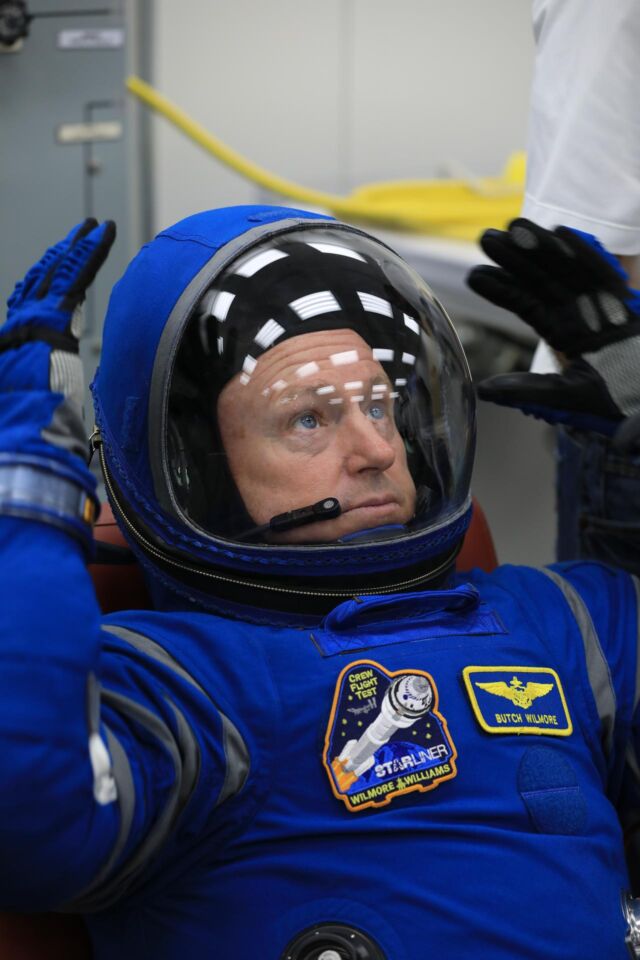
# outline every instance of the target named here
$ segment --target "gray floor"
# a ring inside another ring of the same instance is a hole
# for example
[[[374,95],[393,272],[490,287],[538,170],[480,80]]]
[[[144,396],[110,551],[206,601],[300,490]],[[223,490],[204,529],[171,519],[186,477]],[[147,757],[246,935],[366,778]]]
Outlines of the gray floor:
[[[519,412],[479,402],[477,454],[472,486],[473,492],[482,505],[491,528],[500,562],[539,565],[550,562],[554,559],[555,526],[554,465],[554,438],[552,428]]]

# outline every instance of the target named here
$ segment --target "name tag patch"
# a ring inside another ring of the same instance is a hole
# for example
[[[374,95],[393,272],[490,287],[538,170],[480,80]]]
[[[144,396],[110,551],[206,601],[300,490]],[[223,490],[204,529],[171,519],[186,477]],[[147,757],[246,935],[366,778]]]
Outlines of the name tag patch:
[[[560,678],[556,672],[550,668],[523,666],[466,666],[463,671],[463,677],[474,713],[482,729],[493,734],[511,733],[559,736],[568,736],[573,732],[573,728]]]
[[[457,752],[449,734],[446,721],[438,708],[438,691],[432,675],[420,670],[389,671],[373,660],[357,660],[345,667],[338,677],[323,752],[323,761],[335,797],[343,801],[350,812],[387,805],[397,796],[414,791],[426,792],[455,777]]]

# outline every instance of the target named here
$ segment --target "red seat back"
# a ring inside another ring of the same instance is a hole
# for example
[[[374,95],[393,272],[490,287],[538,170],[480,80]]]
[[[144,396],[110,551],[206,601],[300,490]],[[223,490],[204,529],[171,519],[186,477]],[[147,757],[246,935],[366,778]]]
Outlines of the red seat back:
[[[0,913],[0,960],[91,960],[92,949],[89,937],[82,919],[77,916],[54,914],[16,914]]]
[[[148,609],[151,605],[141,568],[133,557],[130,563],[96,563],[89,566],[98,600],[103,613],[129,609]],[[100,514],[94,530],[95,540],[117,547],[127,547],[126,542],[115,520],[112,510],[108,503],[102,503]]]
[[[493,540],[486,517],[479,503],[474,497],[472,519],[456,562],[456,568],[460,573],[477,567],[489,573],[499,565]]]

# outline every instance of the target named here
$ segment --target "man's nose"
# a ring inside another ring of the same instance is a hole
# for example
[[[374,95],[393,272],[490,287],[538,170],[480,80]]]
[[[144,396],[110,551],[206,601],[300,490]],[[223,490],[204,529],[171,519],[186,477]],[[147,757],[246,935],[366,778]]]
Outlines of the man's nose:
[[[388,469],[395,461],[396,453],[392,443],[381,431],[381,427],[358,408],[344,423],[345,434],[344,439],[347,451],[346,461],[348,470],[354,473],[369,469],[374,469],[382,472]]]

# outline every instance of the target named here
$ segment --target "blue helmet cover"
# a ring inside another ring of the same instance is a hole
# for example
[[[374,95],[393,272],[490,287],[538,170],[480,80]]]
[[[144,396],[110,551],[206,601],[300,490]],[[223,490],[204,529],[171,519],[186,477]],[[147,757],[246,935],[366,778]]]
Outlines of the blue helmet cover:
[[[372,542],[295,546],[234,543],[198,532],[171,504],[159,474],[158,457],[164,441],[157,431],[167,399],[157,393],[159,367],[172,360],[165,330],[170,317],[183,308],[185,317],[213,275],[207,267],[213,258],[230,260],[253,242],[250,237],[282,232],[308,220],[328,224],[333,218],[303,210],[273,206],[238,206],[203,212],[189,217],[163,231],[142,248],[113,289],[105,321],[101,359],[92,387],[96,417],[110,474],[128,510],[171,551],[230,572],[309,577],[339,572],[378,573],[395,570],[442,554],[461,540],[470,519],[469,499],[444,524],[399,538]],[[145,566],[154,561],[145,556]]]

